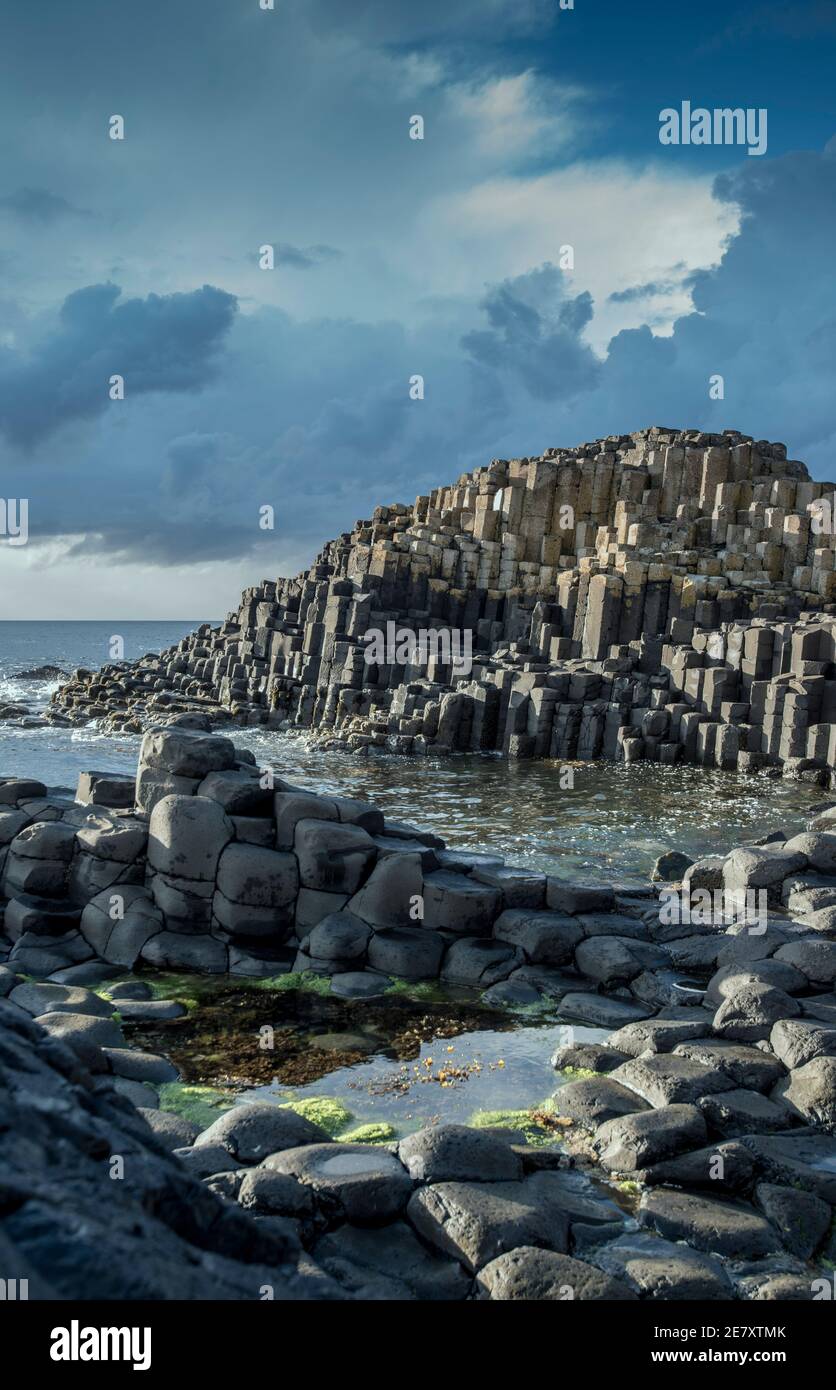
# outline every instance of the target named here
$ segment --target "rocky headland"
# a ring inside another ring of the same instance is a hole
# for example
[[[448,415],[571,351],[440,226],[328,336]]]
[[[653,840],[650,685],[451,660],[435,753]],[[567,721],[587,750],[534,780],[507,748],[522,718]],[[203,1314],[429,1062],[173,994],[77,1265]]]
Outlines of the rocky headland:
[[[836,758],[834,499],[783,446],[731,431],[715,434],[655,427],[529,458],[495,461],[409,504],[386,505],[329,544],[306,573],[249,588],[221,627],[204,626],[163,655],[74,672],[53,697],[51,720],[141,733],[166,713],[202,712],[215,723],[305,729],[320,742],[361,755],[374,748],[413,755],[492,750],[513,758],[644,760],[772,772],[828,784]]]

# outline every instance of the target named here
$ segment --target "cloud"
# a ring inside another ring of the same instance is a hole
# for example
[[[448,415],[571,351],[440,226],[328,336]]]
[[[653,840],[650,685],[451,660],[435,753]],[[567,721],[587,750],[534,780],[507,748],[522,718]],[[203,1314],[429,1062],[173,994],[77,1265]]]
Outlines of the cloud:
[[[0,427],[11,442],[28,447],[48,437],[68,422],[100,416],[110,407],[108,385],[111,375],[120,374],[125,380],[126,399],[149,392],[195,392],[211,380],[217,355],[238,307],[234,296],[208,285],[187,294],[152,295],[120,302],[121,290],[113,284],[98,284],[74,292],[65,299],[55,323],[27,358],[11,350],[0,352]]]
[[[13,194],[0,198],[0,210],[9,213],[25,224],[36,225],[50,225],[68,217],[88,218],[93,215],[85,210],[74,206],[63,197],[42,188],[27,188],[20,188]]]
[[[463,346],[476,362],[504,373],[511,372],[519,376],[533,395],[545,400],[558,398],[569,399],[579,391],[590,389],[598,377],[599,361],[580,336],[592,317],[593,308],[590,296],[586,291],[572,298],[565,297],[565,283],[561,272],[552,264],[547,265],[492,289],[481,302],[491,327],[486,330],[475,330],[463,336]]]
[[[326,244],[320,244],[308,247],[304,249],[285,242],[280,242],[275,245],[275,263],[296,269],[308,270],[318,266],[341,258],[342,254],[339,250]]]

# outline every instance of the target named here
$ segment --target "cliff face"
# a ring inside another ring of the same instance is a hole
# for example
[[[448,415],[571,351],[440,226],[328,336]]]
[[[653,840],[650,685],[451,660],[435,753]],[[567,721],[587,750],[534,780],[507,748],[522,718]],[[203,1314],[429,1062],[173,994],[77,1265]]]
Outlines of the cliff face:
[[[326,546],[308,573],[247,589],[237,609],[218,630],[205,626],[162,656],[75,675],[56,695],[54,717],[139,730],[168,713],[198,708],[220,722],[302,727],[354,751],[378,745],[403,753],[498,750],[512,757],[681,759],[726,767],[771,765],[824,780],[836,760],[832,726],[836,713],[836,580],[828,486],[811,481],[803,463],[787,460],[785,447],[729,431],[721,435],[653,428],[527,459],[497,460],[413,503],[384,507]]]

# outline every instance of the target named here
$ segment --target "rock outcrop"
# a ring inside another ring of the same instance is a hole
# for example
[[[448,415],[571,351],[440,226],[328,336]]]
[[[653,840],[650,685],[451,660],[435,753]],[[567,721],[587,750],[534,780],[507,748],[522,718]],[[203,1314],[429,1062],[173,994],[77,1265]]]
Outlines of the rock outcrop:
[[[308,573],[251,587],[221,627],[202,627],[163,655],[76,673],[54,696],[52,719],[141,732],[167,712],[204,711],[216,722],[302,728],[337,746],[360,752],[375,746],[401,752],[500,751],[512,758],[680,760],[724,768],[770,768],[826,782],[836,762],[836,595],[834,498],[782,446],[728,431],[719,435],[655,428],[527,458],[495,461],[409,505],[385,506],[325,547]]]

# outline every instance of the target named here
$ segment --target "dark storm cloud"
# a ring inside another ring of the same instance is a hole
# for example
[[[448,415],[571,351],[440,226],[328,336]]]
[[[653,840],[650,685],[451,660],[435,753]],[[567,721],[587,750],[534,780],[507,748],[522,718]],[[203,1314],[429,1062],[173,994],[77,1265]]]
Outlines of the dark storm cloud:
[[[518,374],[532,395],[545,400],[564,398],[593,386],[598,374],[598,361],[580,336],[593,315],[591,295],[584,293],[570,299],[564,298],[563,276],[555,266],[549,264],[490,290],[481,304],[490,324],[490,329],[470,332],[462,339],[465,350],[481,365]]]
[[[113,404],[108,397],[110,376],[117,374],[124,378],[126,397],[153,392],[173,393],[198,391],[212,378],[216,357],[238,308],[235,297],[209,285],[192,292],[123,300],[118,286],[103,283],[78,290],[65,299],[56,322],[27,357],[9,349],[0,354],[0,427],[11,442],[29,447],[52,434],[69,421],[99,416]]]

